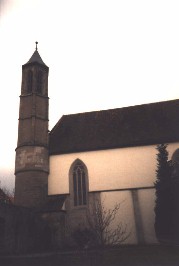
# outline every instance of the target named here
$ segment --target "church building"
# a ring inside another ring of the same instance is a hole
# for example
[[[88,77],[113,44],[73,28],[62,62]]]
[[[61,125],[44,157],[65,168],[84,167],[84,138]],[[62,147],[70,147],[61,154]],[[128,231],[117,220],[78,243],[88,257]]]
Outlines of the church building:
[[[50,132],[48,130],[48,108],[49,104],[48,91],[48,66],[42,61],[37,48],[28,62],[22,66],[22,82],[20,100],[19,118],[18,141],[16,150],[15,179],[15,204],[21,206],[37,209],[42,212],[42,216],[49,221],[54,229],[56,241],[62,244],[67,234],[66,228],[72,231],[88,227],[88,212],[96,202],[100,202],[106,210],[112,210],[119,203],[120,207],[111,226],[114,227],[121,222],[127,229],[129,236],[122,242],[126,244],[157,243],[154,226],[155,220],[155,187],[157,162],[156,157],[156,145],[163,143],[168,143],[169,160],[179,147],[179,125],[178,121],[179,107],[179,100],[173,100],[114,109],[81,113],[62,116]]]

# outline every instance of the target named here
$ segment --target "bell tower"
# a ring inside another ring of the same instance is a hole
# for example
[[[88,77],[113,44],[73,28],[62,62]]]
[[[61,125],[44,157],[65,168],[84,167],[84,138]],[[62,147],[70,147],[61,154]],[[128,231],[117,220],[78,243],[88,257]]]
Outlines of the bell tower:
[[[36,41],[36,49],[29,61],[22,66],[22,80],[20,100],[19,116],[18,139],[16,151],[15,174],[16,177],[15,182],[15,204],[18,205],[28,207],[40,207],[45,203],[47,195],[47,185],[49,169],[48,144],[48,104],[49,100],[48,95],[48,73],[49,69],[42,60],[38,52]]]

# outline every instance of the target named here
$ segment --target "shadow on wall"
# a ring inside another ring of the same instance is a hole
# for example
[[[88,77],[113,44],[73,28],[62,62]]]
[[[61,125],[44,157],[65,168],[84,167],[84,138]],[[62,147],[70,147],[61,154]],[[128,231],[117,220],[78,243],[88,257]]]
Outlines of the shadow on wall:
[[[29,209],[21,207],[8,204],[0,203],[0,254],[18,254],[34,252],[39,252],[49,250],[51,241],[50,238],[50,231],[46,222],[41,218],[40,214],[34,212]]]

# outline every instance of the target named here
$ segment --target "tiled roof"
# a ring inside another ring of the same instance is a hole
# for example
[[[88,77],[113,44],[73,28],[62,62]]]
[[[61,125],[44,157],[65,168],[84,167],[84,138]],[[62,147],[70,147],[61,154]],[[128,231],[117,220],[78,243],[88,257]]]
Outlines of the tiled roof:
[[[41,211],[50,212],[57,212],[62,210],[62,207],[65,201],[66,197],[66,195],[49,195],[47,199],[47,201],[43,207],[42,206]]]
[[[83,113],[62,116],[62,117],[56,125],[51,131],[49,136],[50,154],[61,154],[77,152],[116,148],[123,147],[128,147],[142,145],[149,145],[153,144],[174,142],[179,141],[179,100],[170,100],[172,101],[167,101],[134,106],[107,110]]]
[[[33,54],[29,60],[26,64],[33,63],[38,63],[42,65],[46,66],[41,57],[37,50],[35,50]]]

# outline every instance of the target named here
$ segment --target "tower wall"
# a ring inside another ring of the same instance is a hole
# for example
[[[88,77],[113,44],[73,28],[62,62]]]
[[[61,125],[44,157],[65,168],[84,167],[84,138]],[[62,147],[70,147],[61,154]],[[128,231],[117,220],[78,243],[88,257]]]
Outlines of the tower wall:
[[[18,139],[16,151],[15,173],[16,177],[15,184],[15,204],[18,205],[28,207],[40,207],[45,204],[47,195],[47,185],[49,169],[48,140],[48,67],[43,62],[39,54],[36,50],[27,64],[22,66],[22,80],[20,100],[19,116]]]
[[[15,187],[16,185],[15,196],[15,204],[21,206],[27,207],[38,208],[42,207],[44,205],[46,201],[47,191],[47,187],[48,173],[47,173],[40,171],[30,171],[30,170],[26,172],[21,172],[17,174],[16,175],[16,180]]]

